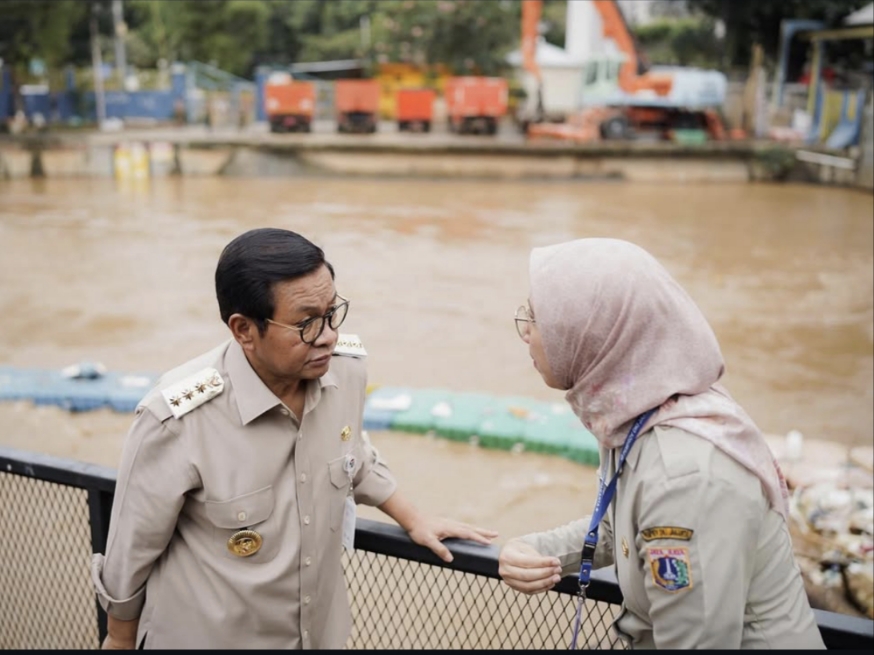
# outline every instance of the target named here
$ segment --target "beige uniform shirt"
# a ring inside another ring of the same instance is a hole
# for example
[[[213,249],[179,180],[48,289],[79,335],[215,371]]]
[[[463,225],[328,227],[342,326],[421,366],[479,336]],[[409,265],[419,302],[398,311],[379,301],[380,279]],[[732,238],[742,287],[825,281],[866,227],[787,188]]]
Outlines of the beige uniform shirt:
[[[341,561],[344,512],[349,494],[359,503],[379,506],[393,494],[397,483],[361,429],[366,383],[365,361],[335,354],[327,375],[308,383],[304,414],[300,423],[256,375],[236,341],[231,341],[169,373],[142,402],[123,447],[105,556],[95,554],[91,573],[100,603],[109,614],[124,620],[139,618],[138,645],[145,638],[145,648],[343,648],[352,625]],[[222,378],[224,389],[216,396],[176,419],[161,389],[211,366]],[[246,558],[228,550],[229,537],[246,528],[262,536],[261,549]]]
[[[594,568],[614,565],[624,599],[623,608],[613,627],[633,648],[712,649],[787,649],[824,648],[793,552],[786,521],[770,507],[759,479],[707,441],[675,428],[656,428],[640,437],[629,453],[611,506],[602,522]],[[559,557],[566,575],[578,575],[583,542],[591,519],[585,518],[548,532],[527,535],[521,538],[543,554]],[[620,451],[601,451],[602,475],[611,480]]]

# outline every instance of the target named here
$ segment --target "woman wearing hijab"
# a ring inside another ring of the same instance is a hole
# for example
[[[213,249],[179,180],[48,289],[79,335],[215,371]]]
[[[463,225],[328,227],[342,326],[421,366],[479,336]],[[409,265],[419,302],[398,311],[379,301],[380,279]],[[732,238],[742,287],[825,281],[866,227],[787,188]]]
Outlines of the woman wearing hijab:
[[[824,647],[794,556],[787,524],[788,492],[782,475],[756,424],[718,383],[725,369],[716,336],[694,301],[649,253],[626,241],[592,238],[532,250],[529,304],[518,309],[515,323],[545,384],[566,391],[566,400],[600,445],[601,489],[592,515],[547,532],[532,534],[509,541],[500,552],[500,575],[510,587],[530,595],[548,590],[564,575],[576,574],[585,588],[591,569],[614,564],[624,600],[622,612],[614,625],[623,639],[635,648],[795,649]]]

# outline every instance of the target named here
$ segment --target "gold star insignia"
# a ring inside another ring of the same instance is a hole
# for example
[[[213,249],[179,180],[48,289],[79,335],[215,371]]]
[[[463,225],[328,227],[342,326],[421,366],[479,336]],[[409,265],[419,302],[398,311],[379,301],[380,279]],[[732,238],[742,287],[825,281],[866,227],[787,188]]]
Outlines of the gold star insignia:
[[[192,399],[194,394],[193,390],[187,390],[183,392],[182,397],[186,400],[190,400]]]
[[[200,383],[195,386],[196,393],[204,393],[207,387],[208,386],[204,383]]]
[[[170,404],[175,407],[177,407],[180,405],[180,401],[179,397],[174,397],[170,399]]]

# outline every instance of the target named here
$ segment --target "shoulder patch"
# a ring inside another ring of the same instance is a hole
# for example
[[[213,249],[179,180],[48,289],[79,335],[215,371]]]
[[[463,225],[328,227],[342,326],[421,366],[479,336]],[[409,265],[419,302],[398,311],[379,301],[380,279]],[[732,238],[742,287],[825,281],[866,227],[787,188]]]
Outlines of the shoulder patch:
[[[367,354],[360,339],[357,335],[347,334],[340,334],[336,346],[332,355],[338,355],[349,356],[359,358],[364,358]]]
[[[177,419],[220,394],[223,390],[224,382],[218,371],[213,368],[206,368],[194,374],[182,379],[162,390],[161,393],[171,411],[173,416]]]
[[[692,588],[691,565],[688,548],[648,548],[647,550],[653,581],[658,587],[668,592],[677,592]]]
[[[650,541],[658,539],[671,539],[689,541],[693,534],[693,530],[674,526],[665,526],[661,527],[654,527],[641,530],[641,537],[646,541]]]

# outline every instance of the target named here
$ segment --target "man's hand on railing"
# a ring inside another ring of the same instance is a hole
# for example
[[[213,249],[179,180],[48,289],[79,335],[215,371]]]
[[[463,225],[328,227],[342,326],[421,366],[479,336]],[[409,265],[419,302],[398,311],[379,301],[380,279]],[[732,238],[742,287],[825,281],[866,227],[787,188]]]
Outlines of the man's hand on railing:
[[[421,512],[397,491],[378,508],[396,521],[408,534],[415,543],[430,549],[445,562],[453,562],[453,555],[441,541],[448,538],[467,539],[487,546],[498,536],[498,532],[451,519],[427,515]]]
[[[505,583],[513,589],[528,594],[535,594],[544,592],[550,589],[561,580],[561,567],[558,558],[541,555],[537,550],[528,544],[518,540],[510,540],[502,548],[499,557],[499,574]]]

